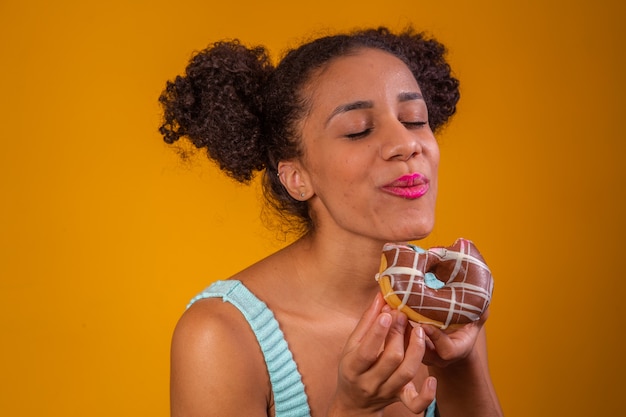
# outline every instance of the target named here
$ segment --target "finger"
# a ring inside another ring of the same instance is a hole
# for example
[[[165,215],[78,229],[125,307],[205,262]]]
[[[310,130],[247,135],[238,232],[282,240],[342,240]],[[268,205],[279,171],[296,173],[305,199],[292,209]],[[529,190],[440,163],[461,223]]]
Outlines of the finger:
[[[454,350],[454,346],[449,336],[440,329],[430,325],[424,325],[424,331],[430,341],[430,347],[425,359],[425,363],[429,365],[443,361],[451,355]]]
[[[449,333],[432,326],[424,326],[424,330],[434,346],[437,356],[444,361],[459,359],[466,356],[472,348],[475,342],[481,327],[471,323]]]
[[[388,379],[387,388],[393,390],[394,393],[401,387],[405,385],[414,379],[422,365],[422,361],[425,350],[425,334],[420,325],[412,329],[408,344],[406,348],[402,362]]]
[[[435,347],[446,335],[441,330],[431,325],[426,324],[422,325],[422,326],[425,333],[428,338],[432,343]]]
[[[424,330],[429,339],[432,343],[435,349],[439,352],[450,350],[453,346],[453,340],[450,335],[454,333],[448,333],[434,326],[430,325],[424,325]],[[460,329],[456,330],[456,337],[465,332],[468,326],[471,325],[467,325]]]
[[[364,373],[372,367],[376,363],[392,324],[393,320],[392,315],[388,313],[381,313],[375,317],[375,319],[369,328],[367,328],[365,333],[348,355],[350,359],[346,364],[348,371],[354,375],[359,375]]]
[[[417,372],[426,349],[426,338],[424,330],[422,326],[418,326],[413,329],[409,343],[407,347],[406,352],[405,362],[412,365],[415,364],[413,370]]]
[[[435,350],[435,347],[433,343],[429,337],[426,337],[425,342],[427,350]]]
[[[388,332],[384,341],[384,348],[378,357],[375,365],[372,369],[376,377],[371,379],[382,380],[387,380],[397,369],[401,365],[405,359],[405,335],[407,328],[408,320],[405,314],[395,309],[391,314],[393,320]],[[408,381],[404,381],[401,385],[397,385],[394,391],[403,385]]]
[[[380,312],[382,311],[383,307],[387,305],[380,293],[378,293],[359,321],[347,342],[348,349],[361,341],[369,329],[375,321]]]
[[[413,382],[410,382],[404,386],[399,396],[401,402],[412,412],[417,414],[423,412],[432,402],[435,398],[436,392],[437,382],[434,377],[430,376],[424,382],[419,392],[417,391]]]

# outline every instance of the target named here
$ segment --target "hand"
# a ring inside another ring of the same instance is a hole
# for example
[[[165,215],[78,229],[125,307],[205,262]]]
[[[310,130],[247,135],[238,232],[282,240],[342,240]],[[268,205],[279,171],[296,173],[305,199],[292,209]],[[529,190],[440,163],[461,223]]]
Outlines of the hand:
[[[479,334],[488,316],[488,311],[486,311],[477,322],[467,324],[462,327],[445,331],[431,325],[422,325],[427,336],[426,343],[426,350],[424,356],[423,363],[429,366],[434,366],[442,368],[454,363],[465,358],[470,354],[474,347]]]
[[[413,330],[409,325],[406,315],[398,311],[391,311],[386,305],[381,295],[377,295],[376,299],[364,314],[346,343],[339,366],[337,391],[329,415],[382,415],[383,408],[399,400],[410,410],[415,413],[423,412],[434,399],[436,388],[436,381],[432,376],[426,379],[418,392],[413,382],[421,366],[425,348],[425,335],[420,325]]]

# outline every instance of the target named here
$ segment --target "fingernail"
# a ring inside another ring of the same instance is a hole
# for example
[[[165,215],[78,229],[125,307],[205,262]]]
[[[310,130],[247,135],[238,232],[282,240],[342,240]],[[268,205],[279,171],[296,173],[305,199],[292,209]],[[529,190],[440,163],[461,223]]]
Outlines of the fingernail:
[[[437,385],[437,381],[436,378],[432,377],[430,379],[429,377],[428,385],[430,389],[435,390],[436,390]]]
[[[381,314],[379,318],[379,323],[384,327],[390,327],[392,319],[390,314],[383,313],[385,314]]]
[[[418,338],[423,339],[424,339],[424,328],[423,330],[422,326],[418,326],[415,328]]]

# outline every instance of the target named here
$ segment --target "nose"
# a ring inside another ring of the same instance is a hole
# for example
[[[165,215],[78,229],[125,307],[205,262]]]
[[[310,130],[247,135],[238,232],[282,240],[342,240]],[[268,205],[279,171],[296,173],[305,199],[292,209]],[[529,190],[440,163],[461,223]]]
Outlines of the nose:
[[[381,156],[386,160],[400,160],[405,161],[415,157],[421,153],[423,149],[419,130],[412,130],[397,120],[388,130],[385,135],[384,140],[381,146]]]

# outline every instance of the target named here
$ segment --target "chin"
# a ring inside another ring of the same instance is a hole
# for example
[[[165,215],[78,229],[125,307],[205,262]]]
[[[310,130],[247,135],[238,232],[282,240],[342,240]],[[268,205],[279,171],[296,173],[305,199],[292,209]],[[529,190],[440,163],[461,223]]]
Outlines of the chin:
[[[409,231],[410,239],[408,240],[420,240],[425,238],[429,236],[433,230],[434,226],[434,219],[431,219],[427,221],[420,222],[420,224],[414,225],[410,225],[412,226]]]
[[[420,240],[425,238],[430,235],[434,228],[435,222],[435,217],[434,208],[430,207],[427,207],[420,210],[414,210],[398,215],[396,224],[392,234],[397,235],[401,238],[395,241],[405,241]]]
[[[408,242],[412,241],[421,240],[429,236],[432,231],[434,226],[433,224],[425,225],[424,224],[422,228],[414,224],[404,230],[399,230],[395,233],[390,234],[390,237],[396,236],[394,237],[396,238],[388,239],[389,242],[394,242],[398,243],[403,242]]]

